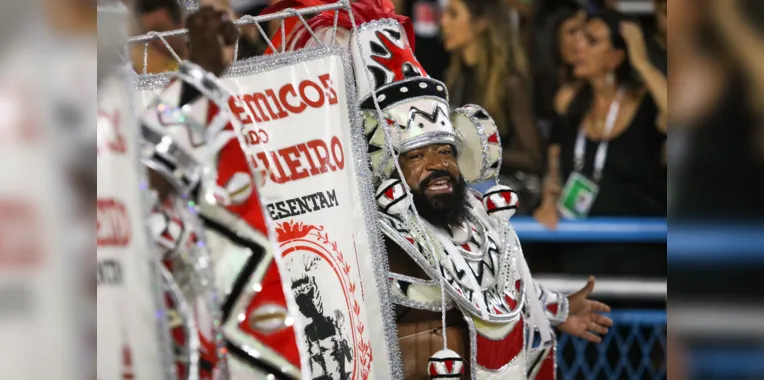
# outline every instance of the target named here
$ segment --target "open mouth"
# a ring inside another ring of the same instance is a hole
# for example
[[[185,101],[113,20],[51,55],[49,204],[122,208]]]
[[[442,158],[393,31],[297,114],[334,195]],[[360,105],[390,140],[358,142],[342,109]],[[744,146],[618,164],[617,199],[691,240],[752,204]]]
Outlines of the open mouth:
[[[446,194],[452,192],[452,187],[451,180],[447,178],[440,178],[430,182],[425,189],[431,194]]]

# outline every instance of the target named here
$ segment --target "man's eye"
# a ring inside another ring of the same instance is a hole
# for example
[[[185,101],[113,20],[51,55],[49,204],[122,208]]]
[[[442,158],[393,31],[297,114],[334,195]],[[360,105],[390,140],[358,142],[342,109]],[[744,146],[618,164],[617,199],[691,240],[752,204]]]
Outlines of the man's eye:
[[[423,154],[419,153],[415,153],[417,154],[412,154],[407,157],[411,160],[423,158]]]
[[[453,153],[451,149],[446,149],[439,152],[443,155],[449,155],[449,156],[453,155]]]

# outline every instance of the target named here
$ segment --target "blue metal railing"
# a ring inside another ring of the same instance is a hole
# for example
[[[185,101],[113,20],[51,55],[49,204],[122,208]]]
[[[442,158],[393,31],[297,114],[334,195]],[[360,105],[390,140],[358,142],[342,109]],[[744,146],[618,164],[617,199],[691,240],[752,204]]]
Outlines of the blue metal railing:
[[[522,242],[576,243],[580,242],[667,243],[667,259],[671,265],[705,265],[709,266],[764,265],[764,225],[730,223],[712,226],[707,224],[683,225],[672,224],[669,230],[665,219],[653,218],[613,218],[595,217],[583,220],[561,220],[555,230],[550,230],[528,216],[514,216],[512,223]],[[598,346],[564,334],[559,337],[558,356],[559,379],[666,379],[666,310],[619,310],[609,314],[616,324]],[[751,348],[741,347],[725,348],[703,347],[690,350],[689,365],[691,375],[719,378],[734,376],[745,376],[764,379],[764,347]]]
[[[559,378],[564,380],[581,379],[666,379],[666,324],[667,318],[665,310],[616,310],[608,315],[614,320],[614,325],[599,344],[594,344],[582,339],[563,334],[559,337],[558,360]]]
[[[680,225],[672,225],[668,243],[668,259],[670,264],[714,265],[721,264],[737,264],[742,263],[746,265],[764,263],[764,225],[755,225],[728,224],[715,226],[703,225],[690,226]]]
[[[667,229],[666,220],[662,218],[616,218],[594,217],[582,220],[560,220],[556,229],[551,230],[537,222],[534,218],[527,216],[515,216],[511,220],[513,226],[522,242],[625,242],[654,243],[666,242],[667,236]]]
[[[690,373],[696,375],[717,375],[721,378],[728,378],[734,376],[750,376],[750,378],[764,378],[764,347],[752,348],[754,349],[722,348],[701,348],[692,350],[689,359],[688,367],[690,368]]]

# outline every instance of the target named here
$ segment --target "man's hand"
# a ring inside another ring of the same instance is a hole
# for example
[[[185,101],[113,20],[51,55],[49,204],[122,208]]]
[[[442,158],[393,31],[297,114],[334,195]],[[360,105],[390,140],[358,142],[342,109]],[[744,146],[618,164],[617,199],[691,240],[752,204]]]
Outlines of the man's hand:
[[[594,288],[595,281],[594,276],[590,276],[587,285],[579,291],[568,296],[569,304],[569,313],[566,321],[558,326],[559,330],[568,334],[582,338],[594,343],[601,343],[601,338],[593,333],[602,334],[608,334],[608,328],[612,326],[613,322],[610,318],[600,315],[599,313],[611,311],[610,307],[603,303],[587,299]]]
[[[238,29],[231,20],[228,12],[215,9],[211,6],[204,6],[189,16],[186,23],[188,30],[190,50],[189,57],[190,61],[197,64],[214,75],[218,76],[232,63],[232,47],[235,43],[239,35]]]

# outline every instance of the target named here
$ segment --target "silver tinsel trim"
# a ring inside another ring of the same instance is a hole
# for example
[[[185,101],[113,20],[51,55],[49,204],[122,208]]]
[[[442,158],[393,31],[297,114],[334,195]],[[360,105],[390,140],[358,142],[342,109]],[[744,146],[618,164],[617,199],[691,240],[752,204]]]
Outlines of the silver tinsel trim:
[[[469,354],[471,378],[473,380],[477,380],[477,370],[478,366],[477,361],[477,331],[475,327],[474,322],[470,316],[464,314],[464,318],[468,326],[469,331],[470,335],[470,352]]]
[[[353,157],[357,176],[361,202],[369,241],[376,280],[376,285],[381,308],[385,314],[383,319],[388,358],[392,379],[403,379],[403,372],[394,307],[391,300],[388,285],[388,272],[389,264],[379,224],[377,220],[374,177],[370,169],[370,159],[368,153],[368,146],[364,133],[359,101],[357,95],[353,69],[350,53],[346,50],[338,47],[330,47],[329,51],[338,50],[342,59],[345,76],[346,92],[352,131],[351,136]]]
[[[555,326],[564,322],[567,318],[569,314],[569,301],[566,295],[562,293],[555,292],[558,300],[559,309],[557,314],[554,319],[550,319],[550,323]]]
[[[397,305],[403,306],[411,308],[437,312],[441,312],[443,309],[443,303],[441,299],[434,300],[430,302],[423,302],[410,299],[401,293],[400,295],[393,290],[391,292],[392,302]],[[398,281],[406,282],[423,286],[434,287],[440,287],[440,283],[416,278],[395,273],[390,272],[389,277],[392,282],[391,286],[395,287],[399,287]],[[449,310],[453,308],[454,304],[453,300],[448,299],[445,305],[445,309]]]
[[[396,295],[392,295],[392,299],[394,304],[410,308],[429,311],[438,312],[442,312],[442,304],[440,300],[432,303],[425,303],[413,300]],[[451,310],[453,307],[453,302],[446,303],[446,310]]]
[[[197,233],[197,245],[187,258],[198,275],[198,283],[191,285],[196,285],[194,290],[204,299],[212,321],[215,347],[217,348],[216,355],[219,360],[217,366],[224,380],[229,378],[227,358],[224,339],[222,333],[222,318],[221,301],[218,293],[215,288],[216,280],[212,259],[208,250],[205,235],[205,231],[201,219],[197,216],[199,213],[199,206],[191,202],[186,202],[186,209],[196,217],[188,218],[187,225],[193,226],[193,230]]]
[[[164,267],[160,267],[160,272],[163,278],[163,282],[165,289],[169,293],[173,300],[179,313],[183,318],[182,322],[188,338],[187,345],[188,372],[187,376],[184,380],[197,380],[199,377],[199,367],[200,349],[199,332],[194,319],[194,314],[189,307],[184,295],[168,270]]]
[[[489,370],[481,366],[477,362],[477,336],[479,333],[476,328],[473,319],[466,315],[464,317],[467,323],[470,334],[470,358],[471,380],[478,380],[477,374],[478,366],[482,371],[489,372],[497,372],[502,371],[522,358],[523,362],[523,373],[527,375],[527,362],[526,357],[528,350],[526,342],[527,337],[526,335],[527,325],[524,321],[521,325],[519,320],[514,328],[522,328],[522,340],[523,344],[521,350],[515,358],[497,370]],[[512,332],[511,329],[508,334]]]
[[[391,272],[389,274],[389,278],[400,281],[408,282],[413,284],[417,284],[427,286],[439,286],[439,283],[431,280],[425,280],[413,277],[395,273]]]
[[[480,140],[482,156],[482,165],[477,183],[486,180],[487,175],[490,168],[488,145],[488,137],[485,132],[485,129],[480,121],[475,117],[473,112],[470,111],[470,107],[479,109],[484,111],[487,116],[489,114],[482,109],[483,108],[476,105],[468,104],[453,111],[453,113],[459,114],[470,120],[474,125],[477,133]],[[500,140],[498,145],[501,146]]]

